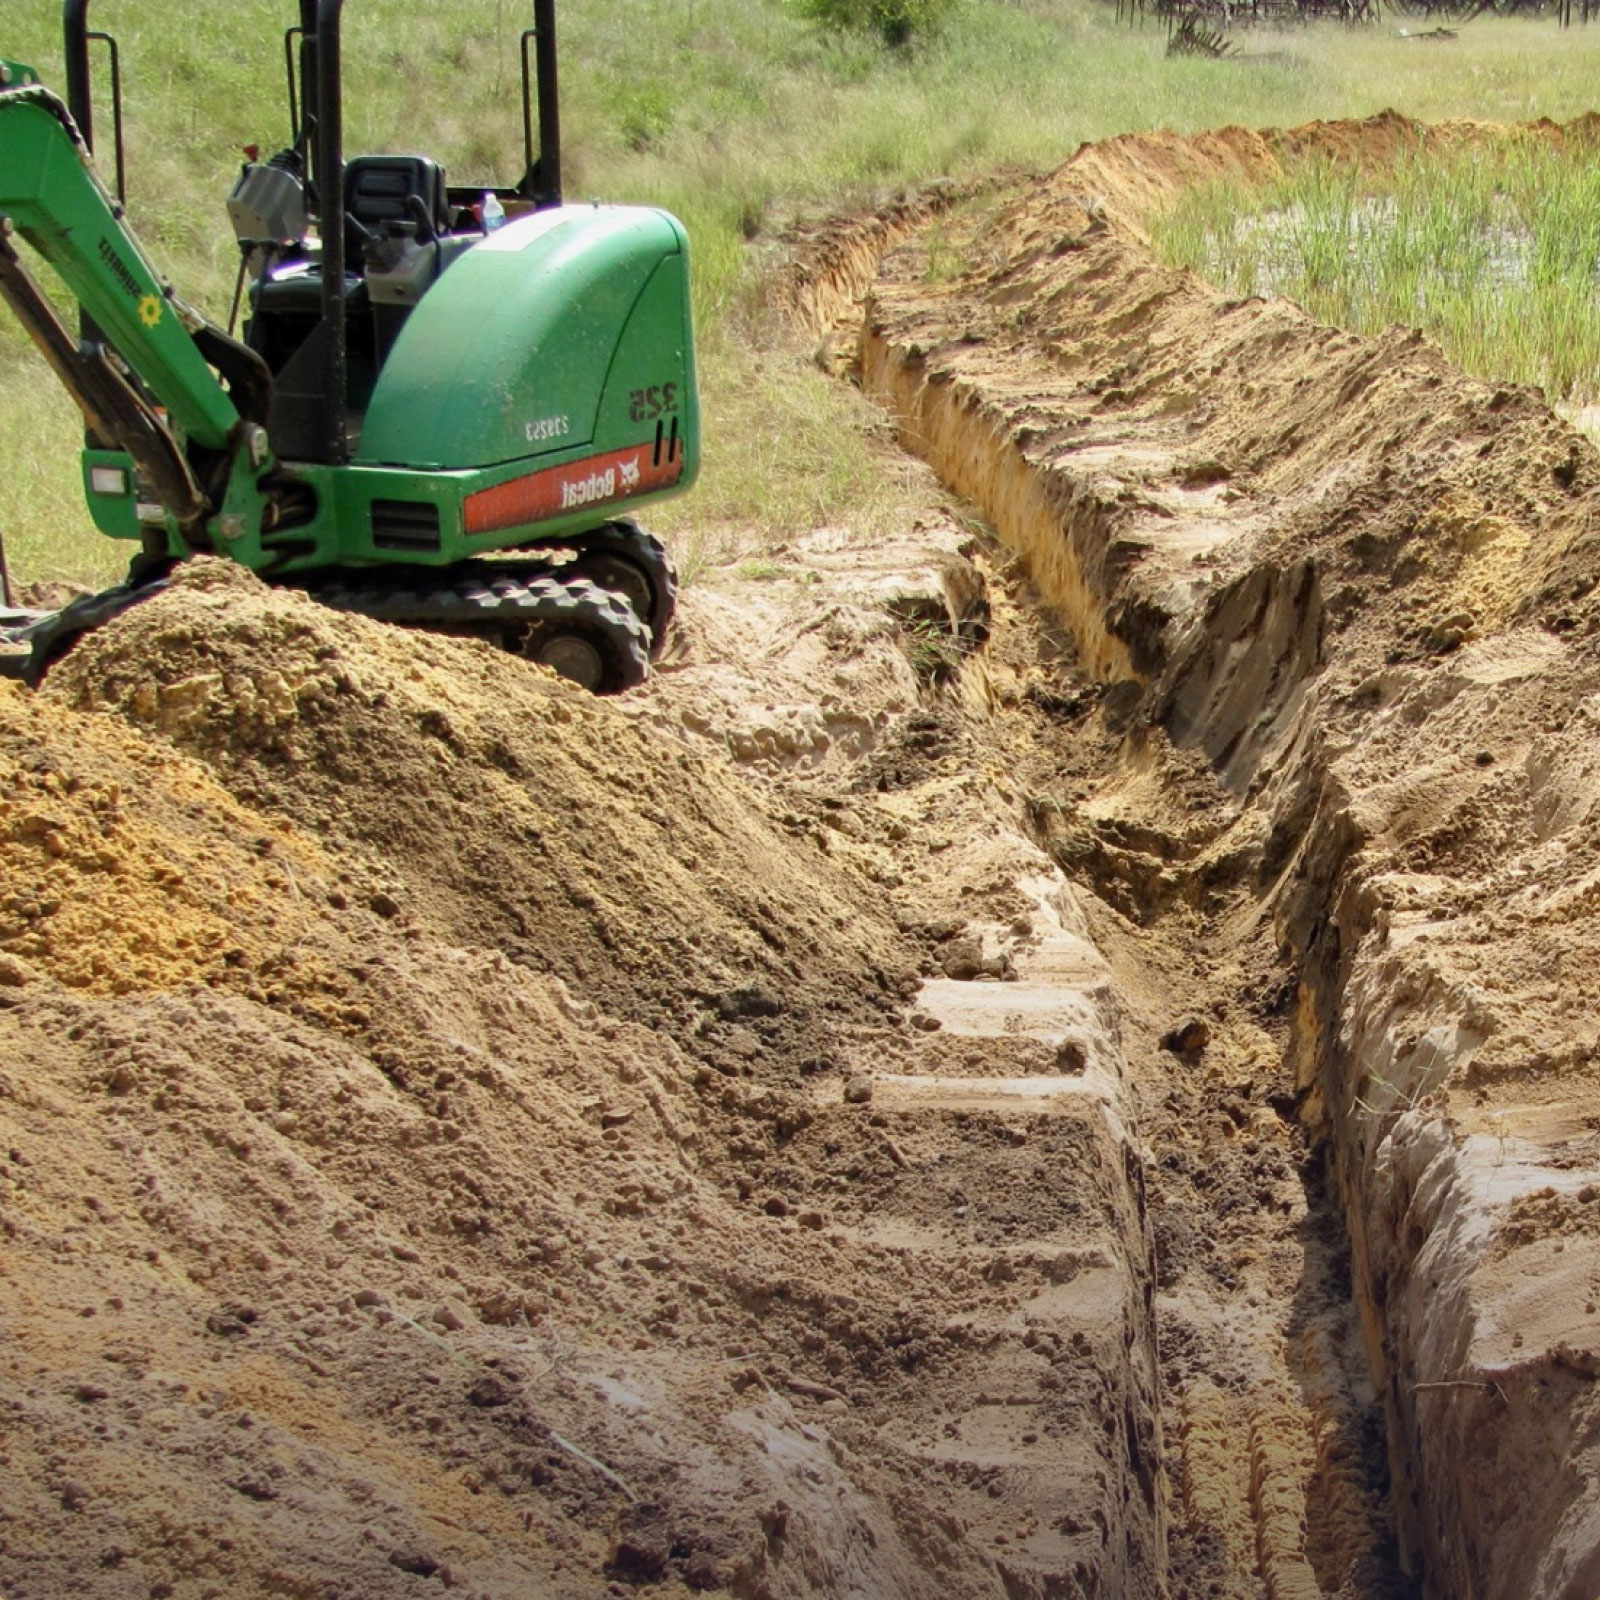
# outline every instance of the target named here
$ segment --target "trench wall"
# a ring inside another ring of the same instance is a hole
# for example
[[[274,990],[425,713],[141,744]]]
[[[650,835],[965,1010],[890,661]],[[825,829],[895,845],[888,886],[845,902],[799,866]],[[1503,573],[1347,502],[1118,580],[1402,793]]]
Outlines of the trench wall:
[[[1595,579],[1600,470],[1593,451],[1529,393],[1470,381],[1405,329],[1373,341],[1319,327],[1286,303],[1233,302],[1150,261],[1141,240],[1150,211],[1197,177],[1257,170],[1330,146],[1381,161],[1415,129],[1389,117],[1280,135],[1146,136],[1097,147],[973,223],[974,266],[956,286],[933,287],[913,235],[881,262],[862,317],[859,376],[950,488],[977,506],[1078,641],[1084,672],[1139,696],[1137,721],[1205,754],[1239,803],[1230,827],[1243,893],[1273,923],[1294,998],[1284,1051],[1301,1118],[1326,1147],[1347,1223],[1367,1364],[1384,1401],[1395,1523],[1405,1562],[1431,1598],[1580,1600],[1600,1587],[1599,1371],[1598,1048],[1586,972],[1600,972],[1600,862],[1584,827],[1595,811]]]

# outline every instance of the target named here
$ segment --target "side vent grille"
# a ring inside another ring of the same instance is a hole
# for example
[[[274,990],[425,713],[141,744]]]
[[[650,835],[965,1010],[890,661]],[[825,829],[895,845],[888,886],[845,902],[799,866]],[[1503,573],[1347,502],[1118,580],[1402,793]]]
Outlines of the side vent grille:
[[[394,500],[374,500],[371,504],[372,545],[379,549],[402,551],[439,551],[442,545],[439,508],[435,503]]]

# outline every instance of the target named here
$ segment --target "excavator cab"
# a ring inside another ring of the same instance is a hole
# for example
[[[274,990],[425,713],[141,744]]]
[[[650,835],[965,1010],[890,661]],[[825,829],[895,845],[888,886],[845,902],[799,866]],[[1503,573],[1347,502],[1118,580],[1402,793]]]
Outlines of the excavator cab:
[[[286,459],[342,461],[359,440],[361,422],[380,371],[411,311],[454,261],[487,235],[482,199],[491,193],[500,217],[561,204],[554,0],[535,0],[535,25],[521,35],[524,172],[515,189],[501,191],[479,184],[451,190],[442,166],[428,155],[376,153],[345,157],[342,147],[340,0],[299,0],[300,20],[283,35],[291,138],[286,146],[264,164],[252,154],[228,198],[228,211],[241,249],[240,280],[250,279],[244,341],[264,357],[276,381],[269,433],[275,450]],[[343,346],[342,395],[334,391],[340,342]],[[336,259],[344,276],[324,278]]]
[[[458,251],[474,243],[478,235],[452,234],[442,168],[423,156],[362,156],[344,166],[346,247],[343,307],[345,354],[344,435],[353,445],[380,366],[412,309]],[[254,176],[248,167],[228,204],[241,244],[241,273],[251,275],[243,341],[262,356],[275,378],[274,401],[268,425],[273,448],[285,459],[327,460],[331,423],[325,416],[327,360],[320,258],[309,251],[303,233],[276,246],[255,234],[254,212],[235,197]]]

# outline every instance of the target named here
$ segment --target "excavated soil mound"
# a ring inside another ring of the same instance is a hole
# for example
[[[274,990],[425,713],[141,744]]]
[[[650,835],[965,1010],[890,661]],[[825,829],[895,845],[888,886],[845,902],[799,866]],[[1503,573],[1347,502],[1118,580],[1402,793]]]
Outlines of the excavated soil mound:
[[[47,699],[85,711],[107,711],[193,756],[242,800],[339,853],[345,878],[334,892],[374,916],[461,943],[484,944],[583,988],[586,998],[622,1016],[688,1029],[710,1008],[719,1025],[746,1005],[783,1043],[793,1069],[826,1060],[827,1036],[815,1013],[866,1019],[912,979],[903,954],[848,887],[783,847],[781,833],[745,790],[679,744],[655,739],[614,708],[479,644],[337,619],[292,592],[272,591],[226,563],[187,568],[159,603],[88,639],[50,679]],[[740,1001],[739,994],[765,986],[769,999]]]
[[[1020,1098],[924,1114],[874,1104],[864,1062],[1003,1076],[1054,1062],[1053,1046],[960,1052],[907,1013],[936,931],[886,901],[874,837],[949,859],[899,792],[866,829],[812,795],[814,822],[739,775],[712,746],[774,751],[679,705],[670,682],[626,705],[596,700],[484,645],[392,630],[328,612],[219,563],[200,563],[73,651],[37,696],[4,696],[5,922],[0,928],[0,1343],[6,1423],[0,1441],[0,1577],[8,1600],[75,1594],[394,1596],[434,1582],[483,1595],[593,1595],[611,1585],[758,1595],[922,1595],[933,1571],[955,1592],[986,1592],[1007,1542],[1037,1528],[1061,1492],[1001,1493],[996,1466],[959,1443],[912,1450],[974,1409],[1027,1439],[1074,1440],[1084,1488],[1040,1537],[1065,1565],[1115,1582],[1159,1564],[1153,1453],[1126,1446],[1154,1429],[1150,1373],[1129,1377],[1117,1262],[1143,1271],[1118,1149],[1094,1114]],[[894,698],[912,678],[884,614],[842,605],[825,655],[836,672]],[[1090,1323],[1019,1312],[1078,1277],[1099,1282]],[[893,718],[791,711],[819,747]],[[970,1214],[931,1272],[918,1246]],[[968,897],[1018,899],[1004,877]]]
[[[908,1314],[836,1261],[819,1212],[801,1225],[741,1200],[730,1149],[795,1135],[810,1118],[795,1086],[828,1063],[841,1026],[883,1019],[907,973],[896,936],[815,850],[793,850],[726,772],[639,732],[623,714],[480,646],[357,624],[211,563],[85,643],[38,698],[6,695],[4,1013],[6,1388],[4,1547],[7,1593],[392,1593],[417,1573],[514,1592],[591,1593],[608,1560],[664,1573],[669,1557],[707,1588],[761,1562],[771,1509],[680,1394],[640,1441],[597,1467],[543,1408],[558,1393],[582,1394],[586,1336],[619,1352],[673,1347],[691,1387],[747,1397],[758,1449],[767,1379],[737,1358],[752,1307],[771,1297],[853,1306],[846,1369],[871,1368],[891,1322]],[[698,1456],[705,1480],[692,1526],[659,1502],[661,1484]],[[639,1552],[608,1542],[619,1480],[640,1512]],[[644,1403],[603,1387],[605,1408],[626,1416]],[[582,1306],[569,1333],[546,1320],[561,1305]]]

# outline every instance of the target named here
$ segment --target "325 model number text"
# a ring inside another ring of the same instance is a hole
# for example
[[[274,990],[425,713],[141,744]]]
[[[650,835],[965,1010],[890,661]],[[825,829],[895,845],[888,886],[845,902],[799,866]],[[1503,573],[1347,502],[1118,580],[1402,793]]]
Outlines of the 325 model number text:
[[[676,412],[678,408],[677,383],[667,383],[634,390],[630,394],[629,416],[633,422],[648,422]]]

